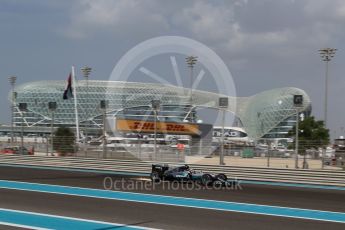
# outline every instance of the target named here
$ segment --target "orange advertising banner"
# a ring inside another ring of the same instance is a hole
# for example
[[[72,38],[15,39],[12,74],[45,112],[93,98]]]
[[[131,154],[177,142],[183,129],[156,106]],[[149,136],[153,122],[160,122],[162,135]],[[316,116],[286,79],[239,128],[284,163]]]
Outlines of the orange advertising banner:
[[[200,135],[200,131],[199,130],[198,125],[194,124],[183,123],[161,122],[157,121],[157,132],[160,133],[188,135]],[[116,128],[118,131],[122,131],[126,132],[127,131],[153,133],[154,131],[154,122],[150,121],[135,120],[131,120],[117,119],[116,122]]]

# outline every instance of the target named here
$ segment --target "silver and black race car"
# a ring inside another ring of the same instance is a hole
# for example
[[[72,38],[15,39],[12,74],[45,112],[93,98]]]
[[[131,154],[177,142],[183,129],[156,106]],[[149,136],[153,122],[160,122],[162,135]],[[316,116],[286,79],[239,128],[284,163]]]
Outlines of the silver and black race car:
[[[226,175],[222,173],[216,174],[206,173],[201,171],[193,170],[187,165],[172,167],[168,166],[170,165],[152,164],[152,170],[150,175],[152,182],[160,182],[161,180],[172,181],[191,182],[189,181],[198,182],[204,185],[210,185],[210,184],[223,186],[224,185],[228,185],[234,183],[234,181],[228,179]]]

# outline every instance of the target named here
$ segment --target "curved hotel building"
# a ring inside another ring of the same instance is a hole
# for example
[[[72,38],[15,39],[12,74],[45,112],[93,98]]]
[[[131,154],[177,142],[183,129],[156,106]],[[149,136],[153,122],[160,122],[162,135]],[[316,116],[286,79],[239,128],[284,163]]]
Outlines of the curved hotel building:
[[[91,80],[87,82],[82,80],[77,82],[76,107],[74,99],[63,100],[63,94],[65,87],[65,81],[40,81],[23,84],[16,87],[16,96],[13,102],[15,110],[14,122],[15,126],[42,127],[49,127],[52,119],[52,113],[48,107],[48,102],[56,102],[57,107],[54,113],[54,126],[66,126],[75,127],[76,120],[81,127],[86,126],[96,130],[102,128],[102,115],[104,111],[100,107],[100,101],[106,101],[107,105],[106,114],[109,117],[133,120],[153,119],[153,114],[151,106],[151,101],[156,99],[160,100],[161,106],[158,114],[160,122],[182,123],[187,121],[196,124],[198,107],[218,108],[219,97],[228,97],[229,105],[227,110],[235,115],[250,139],[267,138],[272,139],[285,138],[287,133],[295,125],[296,109],[293,100],[294,95],[303,95],[303,102],[298,111],[309,115],[311,110],[311,102],[309,97],[303,90],[296,88],[281,88],[265,91],[249,97],[232,97],[194,89],[191,102],[188,89],[171,85],[164,85],[148,83],[102,81]],[[27,110],[22,113],[19,107],[19,103],[27,103]]]

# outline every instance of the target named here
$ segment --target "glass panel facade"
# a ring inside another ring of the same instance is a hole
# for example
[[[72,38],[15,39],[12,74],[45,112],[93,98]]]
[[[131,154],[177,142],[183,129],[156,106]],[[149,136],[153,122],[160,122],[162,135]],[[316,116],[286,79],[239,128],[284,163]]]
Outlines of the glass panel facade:
[[[85,80],[79,80],[76,85],[79,123],[81,127],[87,123],[95,127],[101,127],[102,121],[101,117],[100,100],[108,100],[107,116],[127,116],[136,119],[143,116],[152,117],[151,104],[152,99],[160,99],[162,106],[158,116],[166,121],[182,122],[193,107],[218,108],[218,98],[227,96],[209,92],[197,90],[193,91],[192,107],[190,104],[189,89],[168,85],[145,83],[99,81],[89,80],[88,87]],[[266,135],[275,136],[281,135],[294,125],[293,115],[297,113],[293,103],[293,95],[303,95],[303,103],[298,111],[311,111],[310,97],[302,90],[297,88],[280,88],[263,92],[250,97],[229,97],[229,107],[226,109],[236,115],[249,137],[254,138],[260,138]],[[54,114],[56,125],[62,125],[75,126],[75,116],[74,99],[63,100],[63,93],[66,85],[65,81],[39,81],[24,84],[16,87],[17,97],[15,102],[16,108],[14,123],[17,127],[23,124],[29,126],[50,126],[52,115],[48,108],[48,102],[57,102],[57,109]],[[23,114],[18,110],[17,105],[22,102],[28,104],[28,111]],[[194,117],[196,121],[196,113],[192,113]]]

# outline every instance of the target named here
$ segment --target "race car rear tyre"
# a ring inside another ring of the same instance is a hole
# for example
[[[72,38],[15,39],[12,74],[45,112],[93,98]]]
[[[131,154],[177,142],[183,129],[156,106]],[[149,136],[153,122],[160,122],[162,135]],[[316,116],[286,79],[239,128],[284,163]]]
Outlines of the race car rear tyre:
[[[227,181],[227,179],[228,179],[226,175],[221,173],[221,174],[216,175],[215,179],[216,178],[218,180],[223,181]]]
[[[202,174],[201,180],[201,184],[205,186],[210,185],[208,184],[212,183],[213,180],[211,175],[209,174],[204,174],[203,176]]]
[[[156,183],[160,182],[160,178],[157,172],[154,172],[150,174],[151,181],[154,183]]]

